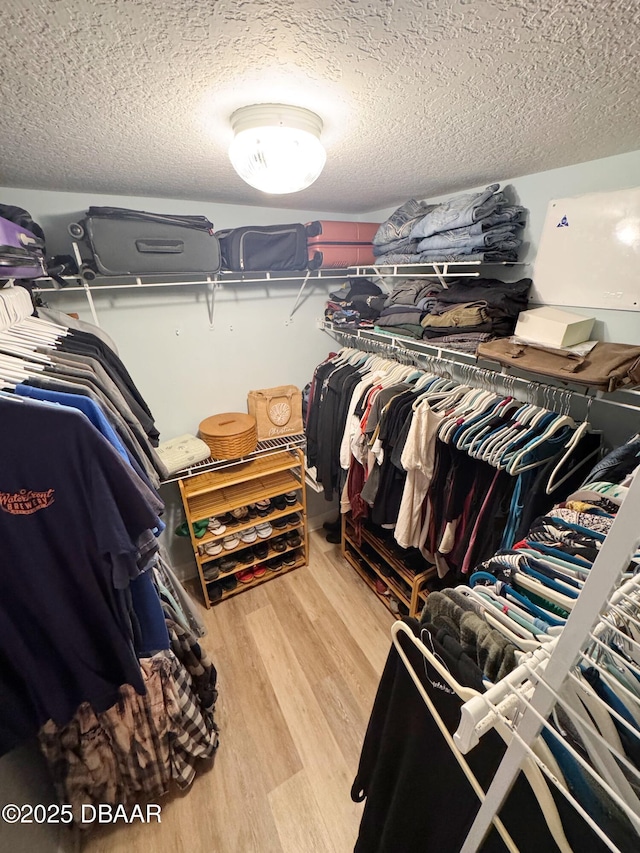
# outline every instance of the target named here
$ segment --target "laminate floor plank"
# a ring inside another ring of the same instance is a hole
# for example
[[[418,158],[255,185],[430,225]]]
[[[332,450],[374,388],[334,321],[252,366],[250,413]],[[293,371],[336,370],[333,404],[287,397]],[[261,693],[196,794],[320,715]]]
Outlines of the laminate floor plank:
[[[348,682],[354,696],[365,711],[369,713],[379,680],[380,674],[371,663],[351,632],[350,627],[333,608],[323,589],[308,571],[292,574],[290,585],[300,606],[308,612],[315,630],[333,664],[331,672],[340,672]],[[332,580],[328,574],[323,580],[323,587]],[[390,617],[387,624],[393,624]],[[391,616],[385,612],[384,617]]]
[[[314,692],[327,722],[346,762],[351,771],[351,777],[355,778],[364,737],[373,701],[373,696],[365,712],[356,699],[347,682],[340,673],[334,673],[313,687]]]
[[[390,642],[389,626],[394,622],[391,614],[350,566],[343,559],[336,547],[335,552],[320,553],[316,550],[310,570],[313,577],[319,581],[333,608],[349,627],[355,638],[375,669],[381,673],[388,654]]]
[[[326,820],[321,811],[306,771],[301,771],[272,792],[268,796],[282,847],[283,853],[339,853],[331,840]]]
[[[83,853],[333,853],[352,853],[363,806],[351,802],[350,790],[375,693],[390,644],[391,615],[342,558],[338,549],[325,541],[321,532],[310,536],[310,564],[200,612],[209,632],[201,641],[218,670],[220,693],[215,716],[221,731],[221,743],[214,761],[201,771],[188,792],[173,792],[162,800],[162,824],[124,825],[99,829],[83,837]],[[199,585],[191,593],[200,601]]]
[[[241,595],[224,602],[220,609],[220,625],[227,639],[226,652],[227,666],[218,666],[220,695],[225,697],[225,706],[228,718],[224,732],[233,732],[237,720],[244,720],[246,727],[246,737],[251,741],[256,757],[257,763],[266,779],[266,791],[272,790],[302,769],[302,763],[281,708],[273,685],[265,668],[255,641],[249,630]],[[226,736],[223,732],[219,752],[223,750]],[[247,591],[246,596],[259,590]],[[250,615],[261,610],[250,610]]]
[[[351,850],[357,834],[360,808],[350,800],[352,775],[319,705],[290,644],[272,608],[264,608],[247,617],[272,681],[278,694],[280,703],[322,812],[326,819],[332,841],[339,851]]]

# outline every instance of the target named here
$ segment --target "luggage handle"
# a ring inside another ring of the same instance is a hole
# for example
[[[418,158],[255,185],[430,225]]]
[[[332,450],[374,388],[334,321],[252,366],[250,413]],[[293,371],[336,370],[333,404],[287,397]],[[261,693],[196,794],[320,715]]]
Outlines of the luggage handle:
[[[184,242],[180,240],[152,239],[141,239],[135,241],[136,247],[138,252],[148,254],[181,254],[184,250]]]
[[[44,249],[45,245],[44,240],[28,234],[21,232],[19,235],[19,239],[23,246],[28,247],[33,247],[41,249]]]

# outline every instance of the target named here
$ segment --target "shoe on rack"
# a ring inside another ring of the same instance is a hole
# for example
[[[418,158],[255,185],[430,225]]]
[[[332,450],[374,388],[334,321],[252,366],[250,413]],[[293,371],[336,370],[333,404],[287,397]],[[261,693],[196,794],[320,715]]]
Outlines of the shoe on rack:
[[[242,520],[247,519],[249,515],[249,511],[247,506],[244,506],[231,510],[231,514],[235,519]]]
[[[220,566],[216,563],[212,563],[203,570],[203,574],[206,581],[214,581],[219,577],[220,573]]]
[[[218,542],[208,542],[203,546],[199,546],[204,548],[204,550],[207,556],[216,556],[223,552],[223,545]]]
[[[231,550],[235,548],[240,544],[240,540],[238,536],[233,534],[223,537],[222,544],[225,550]]]
[[[221,572],[231,572],[236,568],[238,564],[236,559],[229,557],[224,557],[218,561]]]
[[[295,564],[298,558],[296,551],[291,551],[284,554],[282,558],[284,566],[291,566]]]
[[[291,491],[284,494],[286,504],[292,506],[297,503],[297,495],[296,491]]]
[[[277,530],[282,530],[286,529],[287,525],[286,517],[279,517],[281,518],[274,519],[271,523],[272,527]]]
[[[241,583],[246,584],[250,583],[254,578],[254,572],[253,568],[249,568],[238,572],[236,576],[238,581]]]
[[[288,526],[296,526],[300,524],[302,520],[301,514],[296,512],[292,514],[285,517],[286,522]]]
[[[284,536],[280,536],[273,539],[270,543],[271,547],[275,552],[280,553],[284,552],[287,548],[288,544]]]
[[[269,560],[265,565],[269,571],[276,572],[282,570],[283,561],[282,557],[278,556]]]
[[[255,506],[259,516],[263,517],[267,515],[272,511],[272,507],[270,499],[265,499],[256,502]]]
[[[341,544],[341,533],[332,531],[325,536],[326,541],[332,544]]]
[[[229,576],[221,579],[219,583],[222,588],[223,592],[229,592],[237,588],[238,584],[237,578],[234,574]]]
[[[215,517],[209,519],[207,527],[209,531],[215,535],[219,535],[223,534],[226,530],[226,525],[221,522],[219,518]]]
[[[217,601],[221,599],[223,592],[223,588],[221,584],[217,582],[207,583],[207,592],[211,603],[215,603]]]
[[[276,510],[281,511],[285,509],[287,505],[284,495],[280,495],[272,499],[273,508]]]
[[[263,522],[256,525],[255,529],[258,537],[262,539],[266,539],[272,535],[273,531],[272,525],[268,522]]]
[[[258,533],[255,527],[249,527],[239,533],[240,538],[243,542],[247,544],[251,544],[256,541],[258,537]]]
[[[266,559],[268,557],[269,549],[269,545],[265,543],[259,543],[253,546],[253,553],[257,559],[262,560]]]
[[[292,537],[287,536],[286,541],[288,548],[295,548],[300,547],[302,543],[302,539],[299,534],[295,531]]]
[[[386,584],[380,579],[375,579],[375,587],[378,593],[384,596],[388,592],[388,588]]]
[[[238,562],[242,564],[249,564],[253,562],[255,556],[252,549],[248,548],[240,551],[237,555]]]
[[[248,515],[250,519],[255,519],[258,515],[258,510],[255,504],[249,504],[247,507],[248,511]]]
[[[266,569],[264,565],[260,564],[253,567],[253,574],[255,578],[263,577],[266,573]]]

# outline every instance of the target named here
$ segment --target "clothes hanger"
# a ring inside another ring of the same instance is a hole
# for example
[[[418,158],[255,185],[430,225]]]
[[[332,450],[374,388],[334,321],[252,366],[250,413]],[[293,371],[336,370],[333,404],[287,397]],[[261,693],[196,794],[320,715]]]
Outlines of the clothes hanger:
[[[532,651],[539,648],[540,644],[532,632],[510,618],[501,608],[500,604],[482,596],[479,590],[468,590],[467,597],[477,602],[482,612],[482,616],[489,626],[497,630],[518,648],[524,651]]]
[[[578,470],[588,461],[597,456],[599,456],[602,450],[602,431],[593,431],[588,421],[590,407],[593,398],[589,397],[587,408],[586,420],[581,423],[571,437],[565,448],[565,452],[550,475],[545,491],[548,496],[555,491]],[[589,432],[595,435],[600,435],[601,439],[601,445],[582,459],[559,480],[555,481],[557,476],[583,437]]]
[[[553,635],[555,629],[545,621],[536,617],[513,601],[507,602],[505,595],[498,595],[493,588],[487,585],[480,585],[473,588],[469,587],[457,587],[459,591],[469,597],[479,597],[485,601],[492,601],[497,608],[505,615],[516,617],[512,620],[524,631],[529,630],[533,637],[539,640],[543,637],[547,638]]]
[[[476,691],[459,684],[437,657],[410,629],[404,622],[396,621],[391,628],[393,642],[409,674],[458,763],[474,790],[480,801],[484,800],[485,794],[464,757],[455,744],[452,736],[437,711],[399,641],[399,633],[405,634],[413,645],[417,647],[432,667],[460,698],[466,701],[482,694]],[[525,759],[521,768],[535,795],[553,838],[562,853],[573,853],[566,838],[559,814],[546,782],[539,768],[531,759]],[[496,815],[493,822],[508,850],[518,853],[517,847]],[[496,719],[495,729],[507,744],[511,738],[511,730]]]
[[[489,586],[497,595],[502,595],[518,604],[526,611],[553,627],[562,627],[566,623],[566,619],[553,614],[531,601],[524,595],[515,590],[512,585],[498,580],[492,575],[486,572],[481,571],[472,573],[468,584],[472,587],[483,580],[483,586]]]
[[[479,415],[471,419],[460,427],[454,434],[453,442],[457,447],[466,451],[468,455],[473,456],[472,451],[474,444],[480,442],[482,437],[488,434],[495,422],[496,417],[508,418],[510,411],[514,405],[513,398],[499,398],[485,407],[484,414],[481,410]]]
[[[510,461],[520,452],[527,453],[534,447],[536,442],[547,427],[554,423],[559,416],[551,412],[546,411],[538,418],[536,418],[536,412],[527,422],[524,429],[520,430],[517,436],[513,438],[504,446],[500,450],[496,459],[496,465],[502,470],[506,469]]]
[[[580,737],[593,765],[623,800],[631,806],[636,813],[640,813],[640,801],[623,772],[618,762],[627,763],[620,738],[605,704],[592,690],[583,677],[573,674],[563,686],[562,697],[567,706],[571,709],[571,720]],[[613,750],[618,753],[619,758],[614,757]]]
[[[520,467],[520,463],[525,456],[534,449],[542,444],[561,429],[566,426],[576,430],[576,422],[568,415],[559,415],[548,425],[540,435],[521,450],[507,463],[506,470],[514,476],[533,467],[537,467],[542,463],[538,462],[528,466]]]
[[[529,420],[538,409],[530,404],[523,404],[519,409],[512,413],[510,421],[498,428],[489,435],[479,450],[478,458],[482,459],[494,467],[498,467],[498,461],[507,446],[514,440],[520,440],[523,434],[523,428]]]

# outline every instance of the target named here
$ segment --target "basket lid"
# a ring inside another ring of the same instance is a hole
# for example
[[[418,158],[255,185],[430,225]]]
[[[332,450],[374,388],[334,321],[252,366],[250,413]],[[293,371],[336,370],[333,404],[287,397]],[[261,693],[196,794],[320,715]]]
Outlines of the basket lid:
[[[256,421],[254,417],[245,413],[221,413],[207,418],[200,423],[199,428],[200,434],[204,436],[223,437],[227,437],[240,435],[256,429]]]

